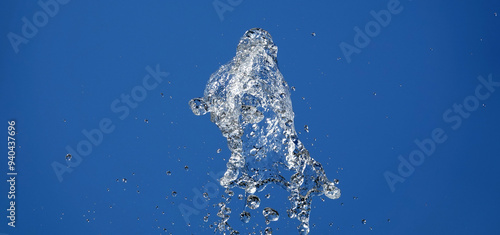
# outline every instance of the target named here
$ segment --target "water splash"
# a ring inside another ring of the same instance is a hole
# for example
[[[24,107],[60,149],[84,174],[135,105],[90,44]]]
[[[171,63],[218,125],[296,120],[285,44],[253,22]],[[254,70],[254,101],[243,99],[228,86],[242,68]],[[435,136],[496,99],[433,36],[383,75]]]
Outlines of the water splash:
[[[290,218],[297,218],[301,223],[298,229],[301,234],[307,234],[309,230],[309,216],[311,208],[311,201],[313,196],[324,195],[332,199],[340,198],[340,191],[332,182],[328,180],[321,164],[313,159],[298,138],[295,130],[293,113],[289,87],[278,68],[277,59],[277,47],[273,42],[269,33],[262,29],[254,28],[247,31],[240,40],[235,57],[228,63],[220,67],[218,71],[211,75],[204,92],[204,97],[192,99],[189,104],[194,114],[199,115],[210,113],[211,119],[219,128],[227,140],[231,156],[227,164],[227,169],[224,175],[220,180],[220,184],[226,188],[238,187],[244,189],[247,194],[252,195],[258,191],[262,191],[268,184],[272,183],[282,186],[290,193],[289,199],[292,207],[287,211]],[[230,228],[225,219],[224,224],[220,224],[219,229],[225,229]]]

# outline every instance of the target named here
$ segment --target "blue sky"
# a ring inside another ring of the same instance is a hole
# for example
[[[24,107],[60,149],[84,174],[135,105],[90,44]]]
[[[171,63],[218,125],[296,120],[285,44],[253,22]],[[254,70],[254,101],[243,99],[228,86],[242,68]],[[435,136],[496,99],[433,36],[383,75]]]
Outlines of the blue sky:
[[[10,234],[212,234],[217,211],[212,205],[220,202],[224,190],[216,183],[217,173],[224,171],[229,152],[219,129],[205,116],[194,116],[188,105],[189,99],[201,96],[209,76],[234,56],[239,38],[250,28],[261,27],[269,31],[278,47],[278,63],[286,81],[297,89],[291,93],[299,137],[316,160],[322,163],[329,178],[340,180],[341,198],[334,200],[314,198],[311,216],[311,234],[495,234],[500,195],[499,148],[500,93],[499,47],[500,3],[495,1],[326,1],[174,1],[105,1],[95,2],[42,0],[48,9],[34,1],[2,1],[0,27],[3,37],[0,44],[1,122],[6,133],[9,120],[16,120],[16,228],[8,227],[5,209],[1,215],[0,232]],[[297,220],[286,218],[287,193],[276,187],[257,193],[262,199],[261,208],[272,207],[280,213],[280,220],[269,225],[276,234],[296,233]],[[250,224],[244,225],[237,218],[242,208],[234,197],[230,222],[244,234],[266,228],[261,211],[253,211]],[[3,159],[0,208],[8,209],[7,157]],[[419,158],[415,151],[421,151],[417,143],[434,137],[440,141],[429,155]],[[79,147],[86,153],[79,162],[76,157],[58,175],[52,166],[66,166],[65,155]],[[372,13],[390,12],[390,21],[378,22]],[[208,203],[198,200],[201,192],[211,191]],[[346,54],[340,49],[347,44],[357,52]],[[95,133],[93,143],[83,132]],[[398,177],[386,180],[387,171]],[[407,162],[411,164],[409,168],[399,167]],[[209,222],[202,220],[210,212]],[[310,132],[302,131],[306,124]]]

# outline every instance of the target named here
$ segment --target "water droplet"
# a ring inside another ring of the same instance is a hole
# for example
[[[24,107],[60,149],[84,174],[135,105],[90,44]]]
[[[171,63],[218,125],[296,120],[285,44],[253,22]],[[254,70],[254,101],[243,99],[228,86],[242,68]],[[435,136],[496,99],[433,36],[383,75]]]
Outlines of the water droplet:
[[[123,177],[122,182],[127,183],[127,179],[125,177],[124,179]]]
[[[277,221],[279,218],[279,213],[275,210],[271,208],[267,207],[262,211],[262,212],[266,220],[271,221]]]
[[[334,179],[333,181],[337,186],[339,184],[339,180],[338,179]]]
[[[272,229],[270,227],[266,227],[265,230],[265,234],[268,235],[272,235]]]
[[[223,150],[220,148],[219,149],[218,148],[216,152],[219,153]]]
[[[69,161],[72,159],[72,155],[68,153],[65,157],[66,160]]]
[[[248,223],[250,221],[251,215],[249,212],[243,211],[240,215],[240,220],[245,223]]]
[[[366,219],[363,219],[361,220],[362,224],[366,224],[367,220],[366,222]]]
[[[310,34],[314,37],[317,35],[315,34],[317,33],[313,32]]]
[[[231,214],[231,209],[229,207],[225,206],[224,205],[221,209],[221,210],[224,215],[228,215]]]
[[[257,189],[254,182],[249,182],[246,187],[245,190],[246,193],[251,194],[255,193]]]
[[[146,123],[149,123],[148,119],[144,119],[145,124]]]
[[[335,186],[333,182],[332,184],[331,182],[324,185],[324,192],[325,196],[326,196],[331,199],[338,199],[341,195],[340,189]]]
[[[260,205],[260,198],[258,196],[254,195],[249,195],[247,198],[247,206],[251,209],[255,209],[259,207]]]
[[[304,222],[300,224],[297,228],[299,232],[300,235],[308,235],[310,230],[309,231],[309,227],[308,223],[304,223]]]
[[[204,222],[208,222],[209,216],[204,216],[203,219]]]
[[[270,194],[266,194],[265,197],[267,199],[271,198],[270,197]]]
[[[202,98],[195,98],[191,100],[190,99],[189,104],[193,113],[198,116],[206,114],[208,111],[208,106]]]
[[[187,172],[189,169],[189,168],[186,164],[186,166],[184,166],[184,168]]]
[[[172,196],[175,197],[177,196],[177,192],[176,191],[172,191]]]
[[[171,171],[166,171],[166,175],[171,175]]]
[[[305,124],[304,129],[307,133],[309,133],[309,129],[308,125],[306,125]]]
[[[292,91],[296,91],[296,87],[294,86],[291,87]]]
[[[228,196],[232,197],[234,194],[234,192],[230,190],[227,189],[225,192],[229,195]]]

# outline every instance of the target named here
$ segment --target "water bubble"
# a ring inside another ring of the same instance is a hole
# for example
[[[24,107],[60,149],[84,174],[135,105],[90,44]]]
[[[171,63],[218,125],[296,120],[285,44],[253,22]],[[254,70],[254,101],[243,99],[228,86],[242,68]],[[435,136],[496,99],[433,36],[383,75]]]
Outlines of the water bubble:
[[[313,37],[317,35],[315,34],[317,33],[313,32],[311,34]]]
[[[266,194],[265,197],[267,199],[271,198],[270,197],[270,194]]]
[[[184,168],[187,172],[189,169],[190,168],[186,165],[185,164]]]
[[[251,209],[255,209],[259,207],[260,205],[260,198],[258,196],[254,195],[249,195],[247,198],[247,206]]]
[[[204,216],[203,219],[204,222],[208,222],[209,216]]]
[[[333,182],[338,185],[339,184],[339,180],[338,179],[334,179]]]
[[[245,211],[243,211],[240,215],[240,220],[245,223],[248,223],[250,221],[251,215],[249,212]]]
[[[265,234],[267,235],[271,235],[272,233],[272,229],[270,227],[266,227],[265,230]]]
[[[362,219],[361,222],[362,224],[366,224],[367,220],[366,222],[366,219]]]
[[[277,221],[279,218],[279,213],[275,210],[271,208],[267,207],[262,211],[262,212],[266,220],[271,221]]]
[[[219,147],[216,152],[219,153],[222,151],[221,147],[220,149]]]
[[[68,153],[65,157],[66,160],[69,161],[72,159],[72,155]]]
[[[177,196],[177,192],[176,191],[172,191],[172,196],[175,197]]]
[[[171,171],[166,171],[166,175],[171,175]]]
[[[309,129],[308,125],[306,125],[305,124],[304,129],[307,133],[309,133]]]
[[[122,182],[127,183],[127,179],[125,177],[124,179],[123,177]]]

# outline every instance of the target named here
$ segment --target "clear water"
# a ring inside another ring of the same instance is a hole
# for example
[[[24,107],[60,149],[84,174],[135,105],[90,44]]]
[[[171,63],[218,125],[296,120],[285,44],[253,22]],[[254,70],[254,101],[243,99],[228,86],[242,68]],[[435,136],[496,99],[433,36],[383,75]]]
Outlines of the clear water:
[[[231,153],[224,176],[220,180],[220,184],[227,189],[236,187],[244,189],[247,195],[247,205],[251,210],[258,207],[259,199],[254,193],[261,191],[269,184],[277,184],[289,192],[289,200],[292,206],[287,210],[289,218],[296,218],[300,221],[299,232],[306,235],[309,231],[309,218],[313,196],[324,195],[332,200],[340,197],[340,190],[327,177],[321,164],[313,159],[307,150],[298,138],[294,124],[294,114],[290,97],[290,89],[279,70],[277,62],[277,48],[268,32],[258,28],[254,28],[247,31],[240,40],[235,57],[211,76],[205,89],[203,97],[192,99],[189,104],[194,114],[199,115],[210,113],[211,121],[216,124],[227,139],[228,147]],[[228,224],[229,216],[221,216],[222,220],[219,226],[219,230],[232,230]],[[272,219],[277,219],[272,208],[266,208],[264,215],[273,214]],[[224,203],[222,210],[228,210]]]

